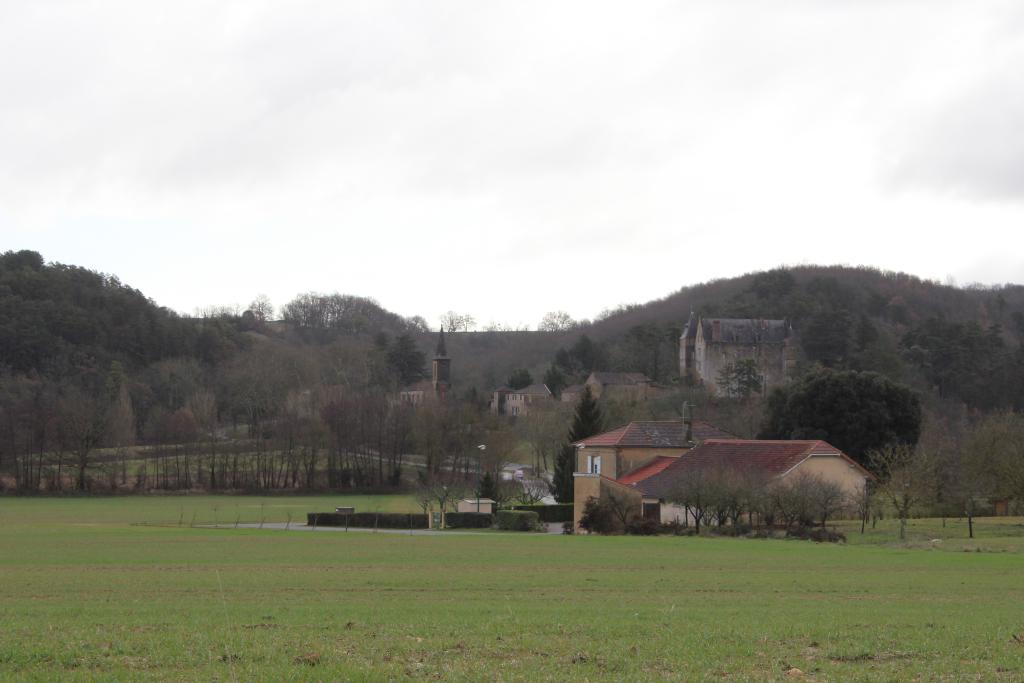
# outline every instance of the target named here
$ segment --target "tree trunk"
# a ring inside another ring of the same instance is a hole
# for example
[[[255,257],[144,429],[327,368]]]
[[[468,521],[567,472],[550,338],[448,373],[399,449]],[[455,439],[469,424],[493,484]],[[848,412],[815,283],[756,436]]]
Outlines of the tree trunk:
[[[86,491],[86,471],[88,460],[88,452],[78,454],[78,461],[77,490],[82,491]]]

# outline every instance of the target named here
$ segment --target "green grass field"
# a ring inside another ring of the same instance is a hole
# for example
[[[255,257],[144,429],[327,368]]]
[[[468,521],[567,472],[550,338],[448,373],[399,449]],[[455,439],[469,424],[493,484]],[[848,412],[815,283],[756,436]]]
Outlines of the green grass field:
[[[895,545],[895,525],[887,520],[862,538],[847,525],[850,544],[703,538],[568,537],[533,534],[455,534],[439,537],[384,534],[188,528],[189,522],[303,519],[306,511],[332,509],[340,497],[220,497],[187,497],[27,499],[0,498],[0,677],[4,680],[382,680],[411,678],[479,680],[792,680],[1024,680],[1024,609],[1024,522],[1020,519],[980,520],[976,540],[968,543],[961,521],[916,520],[907,547]],[[352,500],[359,510],[403,511],[416,509],[411,498],[380,498]]]

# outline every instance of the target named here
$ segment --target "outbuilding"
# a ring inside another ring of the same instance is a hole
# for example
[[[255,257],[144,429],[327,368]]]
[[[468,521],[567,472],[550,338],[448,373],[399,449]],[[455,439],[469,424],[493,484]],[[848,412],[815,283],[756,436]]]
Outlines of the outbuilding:
[[[462,513],[482,513],[493,514],[496,506],[496,501],[488,498],[476,498],[474,499],[463,499],[458,501],[457,506],[457,512]]]

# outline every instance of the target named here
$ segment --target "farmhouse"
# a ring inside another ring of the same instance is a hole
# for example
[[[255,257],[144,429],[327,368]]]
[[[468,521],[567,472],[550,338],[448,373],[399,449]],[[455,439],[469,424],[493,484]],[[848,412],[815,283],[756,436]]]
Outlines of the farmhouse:
[[[765,486],[804,474],[811,475],[839,485],[847,497],[853,498],[859,495],[872,475],[841,451],[824,441],[747,440],[711,438],[675,457],[660,459],[616,478],[597,472],[579,472],[574,475],[575,494],[574,513],[577,524],[588,499],[613,496],[634,506],[638,514],[664,522],[693,523],[686,510],[672,501],[674,491],[687,482],[713,471],[740,473]]]
[[[600,488],[603,482],[617,483],[639,481],[666,467],[685,453],[706,439],[734,437],[730,434],[706,422],[685,420],[635,421],[624,426],[574,443],[576,458],[574,481],[574,506],[577,523],[588,497],[600,497]]]

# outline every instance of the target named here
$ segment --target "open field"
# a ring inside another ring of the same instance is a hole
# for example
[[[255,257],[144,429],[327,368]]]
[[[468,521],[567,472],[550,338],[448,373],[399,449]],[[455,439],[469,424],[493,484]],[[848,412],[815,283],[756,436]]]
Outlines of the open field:
[[[187,528],[190,519],[216,507],[224,519],[281,521],[342,503],[341,497],[203,497],[0,499],[0,678],[7,680],[381,680],[407,678],[490,680],[784,679],[793,667],[807,680],[1021,680],[1024,676],[1024,623],[1024,528],[1021,519],[980,520],[975,542],[943,540],[940,520],[914,522],[912,544],[982,552],[945,552],[890,546],[896,527],[886,520],[872,533],[841,547],[804,542],[692,538],[573,537],[501,534],[444,537]],[[355,500],[358,509],[415,510],[408,497]],[[948,521],[945,537],[967,536],[959,522]],[[183,518],[185,527],[131,526],[131,522],[176,523]]]

